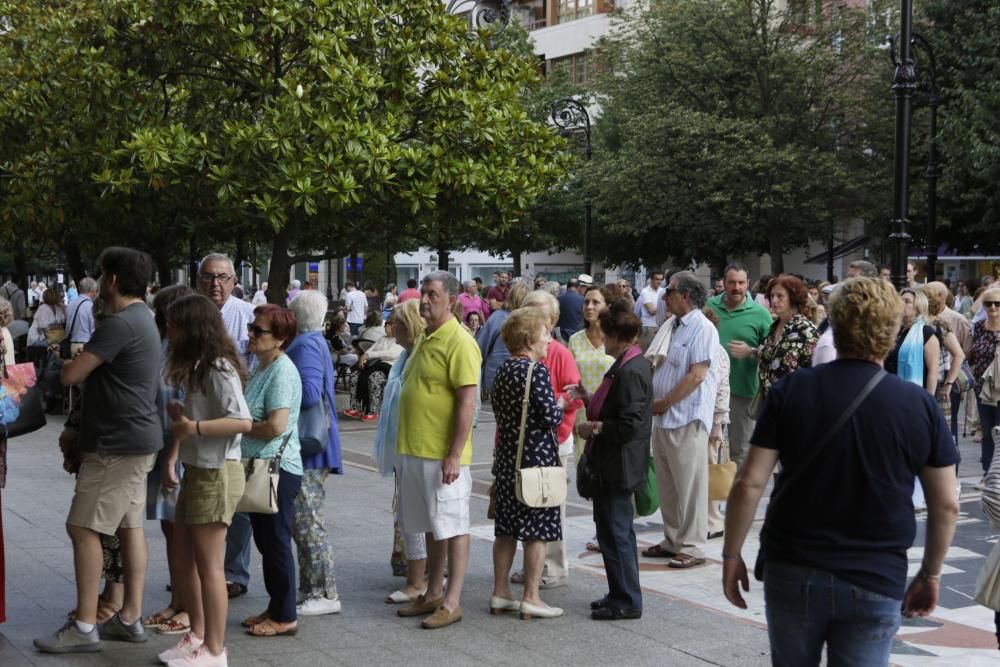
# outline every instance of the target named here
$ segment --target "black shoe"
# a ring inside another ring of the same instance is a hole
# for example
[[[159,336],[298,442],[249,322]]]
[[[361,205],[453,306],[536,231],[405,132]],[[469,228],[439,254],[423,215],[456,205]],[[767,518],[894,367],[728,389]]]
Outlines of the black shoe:
[[[642,609],[629,611],[613,607],[609,607],[605,607],[592,611],[591,616],[593,620],[611,621],[637,619],[641,618],[642,614]]]
[[[718,531],[716,532],[709,532],[707,538],[709,540],[719,538],[724,536],[724,531]]]
[[[226,582],[228,599],[232,599],[237,598],[247,593],[247,587],[241,583],[235,582]]]
[[[608,600],[607,596],[595,600],[590,603],[590,609],[595,611],[597,610],[606,608],[608,604]]]

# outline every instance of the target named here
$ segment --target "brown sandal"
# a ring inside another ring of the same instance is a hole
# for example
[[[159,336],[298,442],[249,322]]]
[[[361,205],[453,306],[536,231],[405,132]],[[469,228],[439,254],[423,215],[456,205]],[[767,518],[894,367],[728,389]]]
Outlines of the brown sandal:
[[[292,636],[296,635],[298,630],[297,621],[286,623],[277,622],[270,619],[267,619],[262,622],[254,625],[247,630],[247,634],[258,637],[269,637],[285,635],[286,636]]]
[[[266,611],[261,614],[245,618],[241,623],[245,628],[251,628],[270,619],[269,612]]]
[[[172,619],[181,612],[170,607],[165,609],[143,619],[143,625],[147,628],[155,627],[167,622]]]
[[[656,544],[640,552],[643,557],[660,558],[668,558],[672,559],[676,557],[676,553],[668,551],[658,544]]]
[[[685,553],[681,553],[676,555],[673,559],[668,562],[669,567],[677,569],[686,569],[705,564],[706,560],[705,558],[701,558]]]

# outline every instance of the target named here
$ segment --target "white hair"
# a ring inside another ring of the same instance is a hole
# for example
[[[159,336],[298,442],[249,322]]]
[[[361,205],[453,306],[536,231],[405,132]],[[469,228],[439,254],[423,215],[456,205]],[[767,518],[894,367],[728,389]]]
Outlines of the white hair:
[[[215,262],[228,264],[232,273],[236,274],[234,263],[227,255],[220,253],[211,253],[203,257],[198,267],[204,266],[207,262]]]
[[[266,281],[265,281],[261,283],[261,285],[260,289],[264,291],[266,291],[268,287],[269,283]]]
[[[297,328],[299,332],[322,331],[328,307],[328,300],[320,290],[304,290],[289,303],[288,308],[295,314],[297,322]]]
[[[301,286],[301,281],[297,279],[293,279],[290,284],[292,289],[299,289]]]

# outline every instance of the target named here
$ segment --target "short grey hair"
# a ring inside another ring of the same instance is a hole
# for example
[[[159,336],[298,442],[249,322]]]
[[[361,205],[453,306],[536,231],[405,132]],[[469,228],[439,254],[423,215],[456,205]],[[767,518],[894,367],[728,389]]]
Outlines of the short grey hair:
[[[851,262],[848,266],[848,268],[861,269],[861,277],[874,278],[879,278],[879,270],[874,264],[865,260],[858,260]]]
[[[90,277],[84,277],[80,282],[78,292],[82,294],[89,294],[96,291],[98,287],[96,280]]]
[[[547,281],[539,288],[548,292],[554,296],[558,297],[560,293],[560,284],[556,281]]]
[[[700,309],[704,307],[707,300],[707,290],[703,283],[691,271],[682,271],[671,276],[671,281],[676,280],[677,286],[677,291],[687,294],[690,301],[695,308]]]
[[[297,279],[293,279],[290,283],[291,288],[293,289],[297,289],[301,288],[301,281]]]
[[[476,285],[475,281],[473,280],[464,280],[462,284],[465,289],[466,287],[466,289],[471,286],[475,287]]]
[[[289,303],[288,308],[295,314],[297,322],[298,332],[322,331],[326,314],[328,309],[328,300],[320,290],[304,290]]]
[[[214,262],[225,263],[229,265],[234,275],[236,273],[235,266],[231,258],[224,254],[220,253],[211,253],[203,257],[199,265],[199,268],[208,262]]]
[[[424,285],[431,282],[440,282],[442,286],[449,296],[456,296],[460,294],[461,288],[458,280],[455,275],[447,271],[439,270],[428,274],[422,279],[421,284]]]

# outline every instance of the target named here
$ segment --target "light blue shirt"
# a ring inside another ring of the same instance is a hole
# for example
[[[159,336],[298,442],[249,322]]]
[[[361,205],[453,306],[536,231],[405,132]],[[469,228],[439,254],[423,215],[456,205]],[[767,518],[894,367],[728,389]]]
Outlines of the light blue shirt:
[[[654,398],[658,400],[667,396],[678,384],[694,365],[707,362],[711,371],[715,350],[720,343],[716,327],[696,308],[678,320],[679,324],[673,333],[665,361],[656,368],[653,377]],[[705,378],[693,392],[676,404],[671,406],[664,414],[653,417],[653,425],[662,428],[680,428],[697,421],[702,423],[706,431],[711,431],[718,380],[715,374],[708,372]]]
[[[383,400],[379,416],[375,438],[375,443],[372,456],[380,473],[385,476],[391,475],[399,467],[400,457],[396,450],[399,416],[399,399],[401,390],[403,373],[409,353],[405,349],[391,367],[383,392]]]
[[[290,435],[280,463],[281,469],[293,474],[302,475],[303,471],[297,428],[301,405],[302,387],[301,378],[295,365],[286,354],[282,354],[268,366],[254,371],[245,387],[245,396],[253,421],[265,421],[269,413],[284,408],[290,410],[285,431],[273,439],[266,441],[245,435],[242,439],[242,454],[244,458],[272,458],[276,456],[286,436]]]
[[[220,310],[224,325],[227,332],[235,344],[239,353],[243,356],[248,368],[254,368],[255,356],[248,352],[249,337],[247,327],[254,319],[254,312],[255,306],[232,295],[231,294]]]
[[[73,300],[67,308],[66,326],[68,327],[67,336],[72,343],[88,343],[94,332],[93,301],[88,297],[84,297]]]

